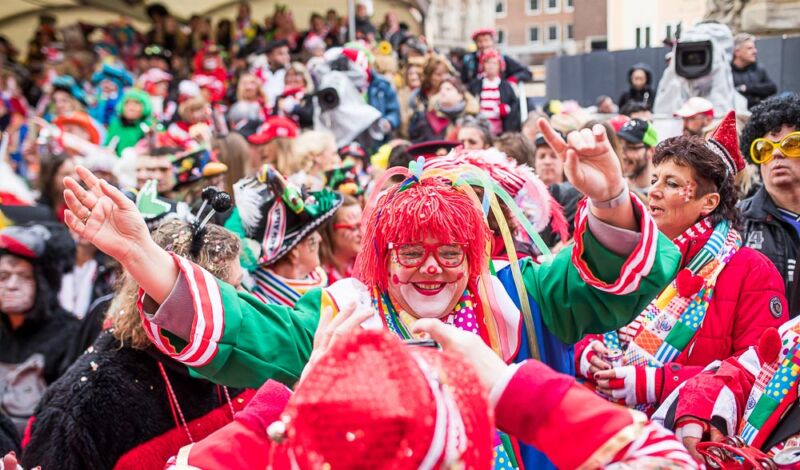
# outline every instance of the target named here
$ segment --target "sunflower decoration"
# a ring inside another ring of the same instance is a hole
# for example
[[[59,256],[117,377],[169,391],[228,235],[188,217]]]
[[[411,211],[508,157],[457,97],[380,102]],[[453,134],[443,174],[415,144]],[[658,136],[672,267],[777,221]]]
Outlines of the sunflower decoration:
[[[383,40],[378,43],[377,48],[377,54],[380,55],[387,56],[392,55],[393,51],[393,49],[391,45],[388,41]]]

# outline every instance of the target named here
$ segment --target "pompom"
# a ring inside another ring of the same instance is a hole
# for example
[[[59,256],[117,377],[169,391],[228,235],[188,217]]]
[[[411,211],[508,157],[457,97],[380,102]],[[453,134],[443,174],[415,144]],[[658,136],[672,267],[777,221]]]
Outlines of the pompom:
[[[770,327],[765,330],[761,335],[756,346],[756,351],[763,364],[770,364],[777,360],[782,346],[780,334],[776,328]]]

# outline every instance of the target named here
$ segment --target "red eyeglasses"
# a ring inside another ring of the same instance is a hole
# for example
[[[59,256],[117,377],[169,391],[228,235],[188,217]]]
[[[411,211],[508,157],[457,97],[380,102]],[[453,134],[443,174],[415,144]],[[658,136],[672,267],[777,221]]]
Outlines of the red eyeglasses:
[[[420,243],[398,244],[390,243],[388,248],[393,251],[399,264],[404,267],[411,268],[415,268],[421,266],[431,253],[441,267],[452,268],[460,266],[464,262],[466,251],[467,243],[432,244],[424,243]]]

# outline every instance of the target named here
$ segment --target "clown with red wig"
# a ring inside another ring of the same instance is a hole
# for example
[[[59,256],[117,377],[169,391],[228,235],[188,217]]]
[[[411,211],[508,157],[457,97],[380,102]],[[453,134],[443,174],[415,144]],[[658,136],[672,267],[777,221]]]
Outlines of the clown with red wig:
[[[529,258],[520,260],[508,242],[508,265],[499,269],[489,258],[493,238],[483,212],[486,207],[500,220],[498,197],[512,208],[516,205],[483,171],[471,176],[483,182],[483,195],[480,200],[465,176],[444,170],[424,170],[423,161],[385,172],[383,182],[400,173],[406,179],[371,197],[362,223],[362,249],[355,267],[355,278],[341,280],[327,288],[309,291],[291,308],[265,304],[213,277],[201,268],[154,245],[131,201],[84,169],[78,171],[89,192],[72,179],[66,179],[67,224],[78,234],[121,262],[142,288],[139,305],[145,328],[158,349],[190,367],[194,374],[225,385],[257,387],[270,378],[293,386],[309,358],[321,312],[327,309],[372,309],[372,315],[363,326],[385,328],[403,338],[414,338],[412,326],[420,318],[435,318],[477,335],[508,364],[536,358],[563,372],[574,373],[568,346],[588,333],[601,332],[627,324],[674,276],[680,256],[672,243],[660,233],[642,203],[629,193],[617,159],[602,126],[571,133],[565,142],[543,119],[538,124],[551,146],[565,161],[565,172],[576,188],[588,197],[578,209],[574,246],[538,264]],[[530,468],[543,468],[547,461],[534,447],[522,446],[502,434],[495,448],[499,460]],[[633,431],[608,444],[621,449],[639,436]],[[273,214],[267,214],[266,232],[281,221]]]

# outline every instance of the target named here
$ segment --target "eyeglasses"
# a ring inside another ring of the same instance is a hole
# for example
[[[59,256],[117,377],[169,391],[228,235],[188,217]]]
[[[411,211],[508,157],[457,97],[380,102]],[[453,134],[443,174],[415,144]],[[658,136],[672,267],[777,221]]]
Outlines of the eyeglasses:
[[[430,255],[432,254],[440,266],[447,268],[454,268],[459,266],[464,262],[467,243],[434,244],[420,243],[401,244],[397,245],[390,243],[388,248],[394,251],[398,263],[402,266],[408,268],[415,268],[421,266]]]
[[[750,150],[751,157],[754,163],[761,164],[766,163],[773,159],[774,150],[777,145],[781,152],[786,158],[800,158],[800,131],[796,131],[787,135],[778,142],[763,138],[755,139],[751,145]]]
[[[336,230],[356,231],[360,229],[360,228],[359,224],[334,223],[336,224],[333,224],[333,229]]]

